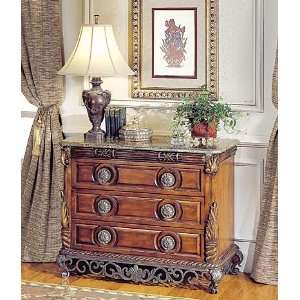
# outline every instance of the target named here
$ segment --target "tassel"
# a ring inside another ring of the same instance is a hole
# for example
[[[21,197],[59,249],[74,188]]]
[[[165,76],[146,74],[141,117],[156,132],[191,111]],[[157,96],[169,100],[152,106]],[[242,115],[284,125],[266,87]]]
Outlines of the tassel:
[[[43,122],[43,116],[41,115],[39,115],[38,119],[34,127],[33,138],[33,142],[32,155],[35,156],[39,157],[40,155],[41,136],[42,132]]]

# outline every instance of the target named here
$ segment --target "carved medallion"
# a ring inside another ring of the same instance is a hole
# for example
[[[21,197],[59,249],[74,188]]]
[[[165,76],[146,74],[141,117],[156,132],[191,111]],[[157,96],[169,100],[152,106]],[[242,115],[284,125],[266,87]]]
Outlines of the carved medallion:
[[[220,163],[218,155],[209,155],[206,157],[205,172],[207,174],[213,176],[217,174],[219,167],[219,163]]]
[[[111,212],[112,208],[112,204],[111,204],[110,200],[106,199],[100,199],[97,203],[97,209],[100,214],[109,214],[107,213]]]
[[[176,213],[176,209],[174,205],[170,204],[165,204],[160,207],[160,215],[161,215],[163,219],[171,219],[175,217]]]
[[[162,237],[160,241],[160,245],[163,250],[168,251],[174,250],[176,246],[176,242],[174,238],[172,237],[173,236],[167,235],[163,237]]]
[[[165,172],[167,173],[162,174],[160,178],[161,185],[164,187],[173,187],[175,185],[176,181],[176,177],[171,173],[169,172]]]
[[[98,148],[100,149],[95,149],[94,152],[95,157],[100,158],[106,159],[110,159],[115,157],[115,150],[113,149],[106,149]]]
[[[100,244],[105,245],[109,244],[112,240],[112,235],[108,230],[104,229],[102,230],[100,230],[97,234],[97,239]]]
[[[160,161],[173,162],[177,162],[181,160],[181,156],[180,153],[166,152],[159,152],[158,154],[158,158]]]

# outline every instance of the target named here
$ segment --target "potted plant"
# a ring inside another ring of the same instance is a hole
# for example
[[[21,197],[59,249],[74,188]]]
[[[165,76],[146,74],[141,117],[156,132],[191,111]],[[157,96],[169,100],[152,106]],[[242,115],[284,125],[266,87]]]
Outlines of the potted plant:
[[[178,105],[173,122],[173,132],[175,132],[181,127],[188,124],[191,130],[192,137],[203,138],[217,138],[217,132],[222,124],[225,130],[229,131],[235,128],[237,120],[237,113],[233,112],[230,106],[214,96],[209,91],[205,90],[194,98],[190,98],[184,99],[182,103]]]

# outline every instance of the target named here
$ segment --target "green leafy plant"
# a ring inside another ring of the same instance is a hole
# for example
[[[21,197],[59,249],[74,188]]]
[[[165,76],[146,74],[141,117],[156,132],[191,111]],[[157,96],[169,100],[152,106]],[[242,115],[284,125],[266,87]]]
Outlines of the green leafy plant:
[[[178,105],[171,127],[173,134],[177,130],[182,126],[190,125],[192,127],[198,123],[205,123],[214,125],[218,131],[220,129],[220,125],[223,124],[224,129],[229,132],[234,130],[235,126],[236,126],[239,115],[238,113],[232,111],[231,107],[227,103],[222,102],[222,98],[216,98],[213,94],[206,90],[204,90],[201,94],[194,98],[185,98],[182,103]]]

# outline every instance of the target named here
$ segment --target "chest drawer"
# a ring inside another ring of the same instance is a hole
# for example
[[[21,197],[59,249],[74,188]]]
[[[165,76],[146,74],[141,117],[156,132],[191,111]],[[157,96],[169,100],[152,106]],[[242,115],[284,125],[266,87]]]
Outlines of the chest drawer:
[[[167,165],[156,163],[149,164],[138,162],[124,162],[114,161],[88,160],[74,159],[72,162],[72,183],[73,187],[77,188],[128,191],[167,194],[182,195],[198,196],[203,194],[203,168],[190,166],[178,165]]]
[[[150,224],[164,226],[188,227],[201,229],[204,227],[203,212],[204,198],[198,197],[177,196],[165,195],[167,196],[155,195],[151,195],[143,193],[136,194],[125,192],[103,191],[87,191],[78,190],[72,192],[72,217],[79,219],[89,219],[107,221],[113,221],[129,223]]]
[[[151,226],[132,225],[128,224],[125,227],[123,223],[107,222],[84,221],[73,220],[72,225],[72,248],[80,250],[84,250],[106,252],[122,254],[141,255],[150,255],[152,256],[176,259],[195,260],[201,261],[203,256],[203,231],[199,231],[190,229],[180,229],[172,228],[168,230],[163,230],[159,227]]]

